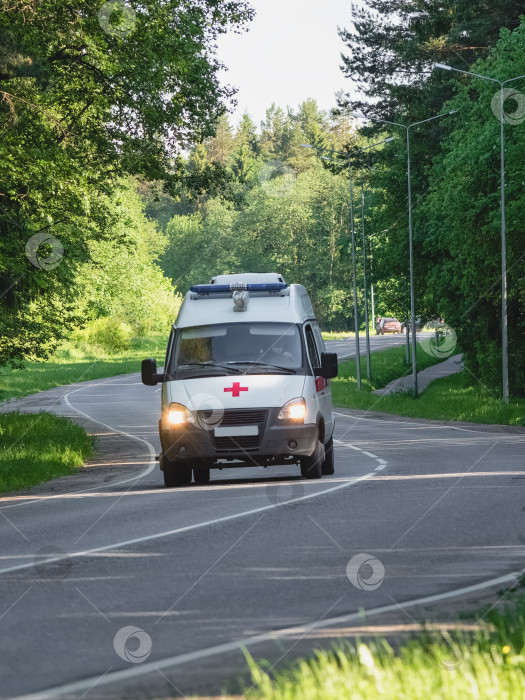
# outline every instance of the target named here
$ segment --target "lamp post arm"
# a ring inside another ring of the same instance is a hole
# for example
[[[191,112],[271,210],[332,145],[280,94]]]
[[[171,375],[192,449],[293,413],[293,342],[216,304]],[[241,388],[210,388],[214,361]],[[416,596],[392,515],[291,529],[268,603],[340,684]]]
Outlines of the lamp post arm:
[[[503,83],[500,80],[472,72],[461,69],[458,69],[453,67],[447,66],[446,70],[450,70],[456,72],[461,73],[483,79],[498,83],[501,85]],[[437,66],[440,67],[442,66]]]
[[[502,86],[513,81],[525,78],[525,75],[523,75],[513,78],[500,82],[500,83]]]
[[[456,113],[458,111],[456,110],[451,110],[453,111],[446,112],[421,121],[415,122],[407,126],[406,128],[409,129],[413,127],[438,119],[442,117],[451,115]]]

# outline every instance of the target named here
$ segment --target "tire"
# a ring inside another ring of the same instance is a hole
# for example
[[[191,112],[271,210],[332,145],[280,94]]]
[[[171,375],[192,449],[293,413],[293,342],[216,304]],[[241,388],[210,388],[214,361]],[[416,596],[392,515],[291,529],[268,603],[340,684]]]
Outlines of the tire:
[[[193,468],[193,479],[197,485],[206,485],[210,483],[210,468]]]
[[[183,463],[173,463],[162,455],[162,468],[164,479],[164,483],[165,487],[170,488],[185,486],[189,486],[191,484],[192,472],[192,468]]]
[[[333,475],[335,470],[334,463],[333,437],[333,435],[325,446],[325,458],[322,464],[322,475]]]
[[[319,479],[322,475],[322,466],[325,459],[325,448],[322,442],[318,438],[315,450],[312,456],[308,457],[301,457],[300,461],[301,475],[307,479]]]

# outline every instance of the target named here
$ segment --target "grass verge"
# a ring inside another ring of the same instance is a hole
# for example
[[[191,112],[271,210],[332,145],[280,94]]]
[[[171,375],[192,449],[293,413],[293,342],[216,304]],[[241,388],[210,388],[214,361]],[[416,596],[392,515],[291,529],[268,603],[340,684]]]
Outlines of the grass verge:
[[[337,340],[349,338],[354,338],[356,334],[352,331],[332,332],[325,331],[321,333],[324,340]],[[359,337],[366,337],[366,330],[359,330]],[[371,328],[369,332],[371,336],[375,334],[375,330]]]
[[[378,396],[370,393],[374,390],[383,387],[391,381],[412,371],[405,363],[405,351],[403,347],[398,347],[372,354],[372,381],[366,380],[366,365],[363,357],[361,361],[362,387],[359,392],[356,386],[355,361],[341,363],[338,377],[332,381],[332,392],[334,405],[348,408],[386,412],[404,416],[437,420],[449,420],[479,423],[525,426],[525,399],[512,399],[508,406],[465,372],[436,380],[415,401],[409,393],[398,393],[386,396]],[[418,345],[418,367],[420,371],[439,361],[430,356]]]
[[[17,398],[59,386],[140,371],[141,360],[147,357],[155,357],[162,365],[168,338],[167,333],[134,340],[130,348],[113,353],[96,349],[86,344],[78,345],[67,343],[45,362],[29,362],[21,369],[14,369],[3,368],[0,372],[0,400]]]
[[[330,650],[317,652],[314,658],[300,661],[283,670],[272,673],[265,671],[267,664],[256,664],[248,657],[255,688],[246,691],[246,697],[255,700],[369,700],[377,697],[386,700],[419,700],[423,698],[431,700],[455,700],[459,698],[482,700],[512,700],[525,697],[525,596],[518,596],[502,610],[491,610],[476,631],[436,632],[423,628],[415,639],[403,645],[396,653],[384,639],[368,644],[342,642]]]
[[[93,455],[93,439],[80,427],[69,420],[46,413],[23,415],[16,412],[0,414],[0,493],[26,488],[51,479],[69,474],[84,464],[85,459]]]

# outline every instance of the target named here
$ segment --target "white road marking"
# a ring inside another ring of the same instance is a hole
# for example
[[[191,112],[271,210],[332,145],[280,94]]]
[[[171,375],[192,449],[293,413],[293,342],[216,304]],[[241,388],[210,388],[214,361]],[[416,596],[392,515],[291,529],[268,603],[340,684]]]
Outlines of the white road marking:
[[[89,556],[95,554],[146,542],[217,524],[252,515],[293,503],[318,497],[353,485],[374,476],[373,471],[359,477],[352,478],[336,486],[320,490],[315,493],[260,507],[183,527],[165,531],[142,537],[123,541],[95,548],[75,552],[51,558],[45,561],[49,564],[73,557]],[[145,444],[149,448],[151,459],[150,464],[147,469],[138,476],[127,481],[138,479],[150,473],[155,466],[155,451],[152,445],[146,440],[120,430],[93,418],[88,414],[72,406],[68,398],[71,394],[76,393],[87,387],[82,387],[67,393],[63,398],[66,404],[71,408],[88,419],[97,423],[112,431],[118,432]],[[0,569],[0,574],[23,570],[34,567],[34,561]],[[334,440],[334,443],[342,445],[364,453],[363,449],[342,441]],[[35,501],[24,502],[17,505],[25,505],[36,502],[41,502],[42,498]],[[53,496],[48,498],[58,498],[63,497],[67,494]],[[368,457],[371,453],[365,453]],[[16,504],[4,507],[12,507]],[[114,486],[114,483],[107,486]],[[85,491],[94,489],[85,489]]]
[[[17,697],[11,700],[53,700],[58,696],[68,693],[75,693],[91,688],[93,684],[104,685],[120,681],[127,681],[163,669],[168,669],[195,661],[200,661],[214,656],[267,642],[281,639],[298,634],[304,634],[306,628],[310,630],[322,629],[331,626],[360,620],[381,614],[419,605],[424,605],[472,593],[499,585],[514,582],[525,573],[524,570],[444,593],[427,596],[402,603],[389,604],[368,610],[365,610],[279,630],[213,646],[207,648],[137,665],[118,671],[110,672],[102,677],[98,676]]]
[[[353,419],[357,422],[363,420],[382,423],[396,424],[415,425],[425,428],[432,429],[446,429],[457,430],[467,432],[476,432],[474,433],[482,432],[494,435],[499,433],[494,431],[484,430],[481,426],[479,429],[475,428],[463,428],[452,425],[436,425],[417,423],[417,419],[413,419],[412,421],[392,420],[363,416],[359,416],[333,411],[333,414],[342,417]],[[506,427],[503,424],[502,427]]]
[[[141,537],[110,544],[95,548],[74,552],[51,558],[46,559],[46,565],[70,558],[93,555],[99,553],[159,539],[186,532],[252,515],[293,503],[318,497],[350,486],[373,477],[375,472],[370,472],[360,477],[355,477],[336,486],[318,491],[312,494],[294,498],[274,504],[268,505],[194,524]],[[34,561],[1,569],[0,574],[17,571],[34,567]]]
[[[345,446],[361,452],[365,455],[371,458],[377,460],[378,464],[374,471],[382,470],[387,466],[387,462],[383,459],[370,452],[363,449],[350,444],[343,441],[334,439],[334,444],[337,444]]]

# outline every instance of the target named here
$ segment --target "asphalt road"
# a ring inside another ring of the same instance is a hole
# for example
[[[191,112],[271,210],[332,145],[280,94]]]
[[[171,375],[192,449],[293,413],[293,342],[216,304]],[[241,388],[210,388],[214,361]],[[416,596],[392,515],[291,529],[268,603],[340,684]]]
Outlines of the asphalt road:
[[[392,347],[401,346],[406,344],[406,335],[404,332],[400,334],[393,334],[377,335],[374,331],[369,335],[371,352],[388,349]],[[332,341],[328,341],[327,346],[332,352],[337,352],[339,359],[345,359],[350,358],[355,356],[355,335],[352,334],[350,337],[339,340]],[[434,333],[427,331],[422,332],[416,332],[417,341],[431,337]],[[360,353],[363,357],[366,352],[366,340],[365,336],[360,336]]]
[[[49,410],[79,418],[107,439],[118,437],[119,452],[103,459],[114,469],[105,476],[104,468],[90,485],[70,479],[66,491],[57,486],[28,495],[0,498],[0,697],[136,698],[147,689],[147,698],[217,692],[245,666],[241,645],[257,656],[281,662],[314,646],[321,632],[341,635],[363,608],[372,615],[397,609],[409,612],[414,600],[439,600],[466,587],[482,585],[523,567],[525,532],[523,495],[525,430],[386,419],[337,411],[336,440],[336,474],[316,482],[303,481],[295,468],[255,468],[213,472],[210,486],[165,490],[154,458],[159,448],[157,429],[160,389],[143,387],[136,374],[47,392],[18,402],[25,410]]]

